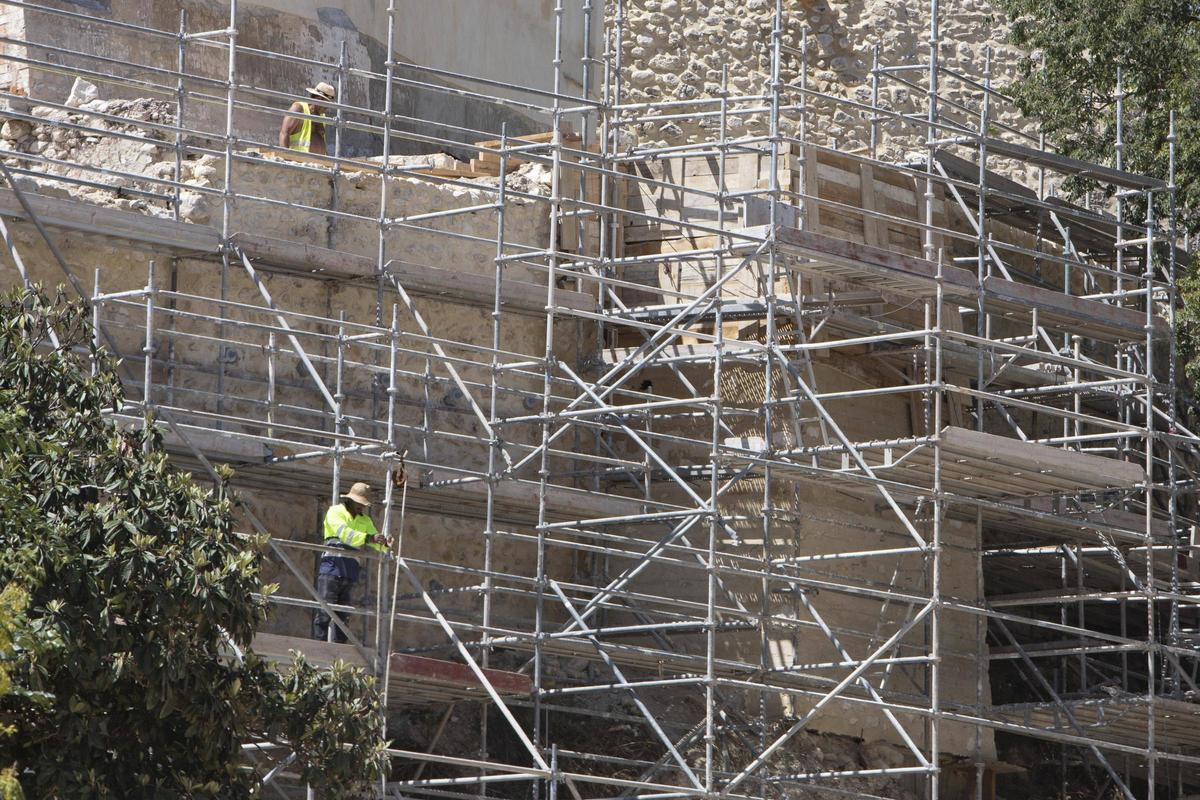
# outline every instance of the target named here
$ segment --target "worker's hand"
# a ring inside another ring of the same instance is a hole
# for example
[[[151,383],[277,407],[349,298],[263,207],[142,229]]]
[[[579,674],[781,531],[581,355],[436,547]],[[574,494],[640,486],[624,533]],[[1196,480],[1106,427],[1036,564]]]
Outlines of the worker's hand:
[[[375,544],[390,547],[392,543],[391,537],[386,537],[382,534],[376,534],[372,536],[372,542]]]
[[[393,486],[398,489],[404,487],[407,479],[405,470],[402,467],[393,471]]]

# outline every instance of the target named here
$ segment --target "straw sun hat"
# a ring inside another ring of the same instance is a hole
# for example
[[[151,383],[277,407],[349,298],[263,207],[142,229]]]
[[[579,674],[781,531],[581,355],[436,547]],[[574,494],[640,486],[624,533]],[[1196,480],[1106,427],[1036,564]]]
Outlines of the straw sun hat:
[[[363,482],[358,482],[353,484],[348,492],[341,495],[342,498],[349,499],[364,506],[370,506],[372,501],[370,495],[371,490],[368,484]]]
[[[336,91],[334,87],[328,83],[324,82],[319,82],[313,87],[307,87],[306,90],[308,94],[316,98],[323,99],[332,102],[336,101]]]

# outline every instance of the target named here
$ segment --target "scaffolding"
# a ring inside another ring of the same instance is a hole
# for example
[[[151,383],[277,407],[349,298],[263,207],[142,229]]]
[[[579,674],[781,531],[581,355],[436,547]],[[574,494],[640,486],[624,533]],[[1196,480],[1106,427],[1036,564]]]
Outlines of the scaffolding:
[[[357,662],[376,674],[389,716],[420,706],[440,714],[426,750],[393,748],[385,797],[685,797],[850,796],[991,797],[999,773],[995,735],[1030,738],[1064,783],[1079,769],[1124,798],[1179,796],[1200,785],[1194,525],[1197,437],[1176,416],[1176,267],[1187,255],[1175,228],[1173,132],[1170,175],[1150,178],[1123,170],[1120,121],[1113,167],[1056,155],[1037,134],[1000,120],[1008,98],[990,83],[940,64],[939,3],[931,3],[927,59],[873,67],[869,103],[810,89],[812,32],[775,0],[767,82],[752,93],[686,100],[628,103],[623,58],[625,3],[582,0],[582,91],[564,90],[564,0],[554,2],[555,47],[549,89],[396,61],[397,4],[389,0],[384,71],[272,52],[239,45],[239,0],[222,30],[161,30],[30,2],[1,4],[67,27],[143,42],[147,53],[176,52],[174,65],[2,36],[9,65],[168,100],[173,121],[132,120],[94,109],[72,122],[59,98],[8,94],[10,119],[171,150],[174,172],[153,175],[3,148],[2,239],[22,282],[34,274],[10,225],[29,229],[93,310],[97,340],[122,356],[128,400],[115,419],[133,425],[152,414],[179,464],[212,478],[217,461],[241,465],[233,485],[337,498],[348,480],[384,478],[382,532],[399,538],[394,552],[371,560],[367,604],[331,607],[315,590],[308,564],[322,548],[312,536],[286,538],[246,507],[247,534],[264,534],[286,589],[271,599],[280,608],[327,611],[349,642],[342,646],[275,632],[258,638],[261,653]],[[249,115],[279,122],[297,95],[246,83],[245,62],[305,68],[336,77],[329,155],[282,156],[240,124]],[[395,114],[400,92],[451,96],[539,119],[551,134],[523,137]],[[847,716],[901,754],[892,762],[830,766],[799,757],[807,731],[844,731]],[[142,287],[101,267],[89,276],[56,245],[66,231],[152,253]],[[242,227],[251,208],[354,230],[371,253],[272,236]],[[375,296],[370,310],[291,308],[275,282],[310,276]],[[415,509],[457,520],[481,549],[478,560],[413,546],[423,534],[402,522]],[[474,147],[496,180],[411,164],[393,156],[401,142],[445,151]],[[414,260],[398,240],[490,250],[489,275]],[[251,178],[266,169],[300,179],[332,179],[329,205],[275,195]],[[284,797],[300,791],[287,750],[247,747],[265,785]],[[36,191],[43,179],[153,204],[159,215],[102,207]],[[683,119],[707,121],[708,141],[639,145],[637,131]],[[870,146],[853,152],[820,138],[820,122],[838,110],[859,121]],[[397,183],[466,192],[469,199],[442,209],[404,208]],[[1051,190],[1070,177],[1111,189],[1106,203],[1078,205]],[[449,753],[442,747],[454,711],[472,708],[470,747]],[[421,313],[426,298],[474,310],[470,330]],[[337,188],[348,173],[379,192],[371,207],[349,205]],[[208,293],[179,288],[181,260],[209,263]],[[924,114],[902,113],[881,101],[890,85],[924,98]],[[211,225],[183,221],[180,211],[189,193],[216,204]],[[544,192],[510,182],[518,163],[549,171]],[[341,145],[351,133],[376,142],[378,158],[346,157]],[[221,170],[206,183],[188,179],[189,160],[214,158]],[[1013,162],[1038,170],[1037,190],[1003,176]],[[620,723],[638,746],[617,748],[601,724]],[[907,143],[918,153],[883,161],[885,142]],[[383,108],[346,103],[352,81]],[[235,278],[255,287],[254,302],[229,291]],[[487,218],[488,236],[452,223]],[[393,489],[393,472],[405,467],[412,488]],[[198,107],[218,125],[187,125]]]

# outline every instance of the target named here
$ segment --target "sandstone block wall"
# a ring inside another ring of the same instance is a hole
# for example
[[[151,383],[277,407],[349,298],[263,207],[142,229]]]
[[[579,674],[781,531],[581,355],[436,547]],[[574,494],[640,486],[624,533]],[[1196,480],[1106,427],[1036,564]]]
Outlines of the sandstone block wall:
[[[264,428],[237,419],[265,421],[269,369],[276,373],[275,422],[326,430],[328,410],[296,353],[281,335],[271,356],[266,330],[231,323],[273,323],[267,315],[244,308],[227,309],[223,326],[213,297],[262,308],[264,299],[239,262],[226,269],[210,254],[178,254],[158,247],[51,228],[53,237],[77,276],[89,287],[97,270],[102,293],[136,290],[146,284],[148,261],[157,261],[155,286],[195,297],[160,301],[182,313],[157,316],[156,402],[210,415],[187,422],[214,429],[263,435]],[[70,164],[40,164],[38,175],[18,178],[22,191],[170,218],[168,203],[137,192],[169,196],[170,190],[152,179],[173,177],[174,154],[170,144],[138,128],[137,122],[171,122],[172,110],[157,101],[96,100],[73,112],[33,108],[37,124],[11,119],[0,130],[4,148]],[[496,196],[481,188],[441,187],[410,178],[388,178],[366,170],[329,173],[267,155],[234,164],[234,187],[269,200],[337,210],[360,218],[337,217],[263,201],[238,200],[233,209],[233,230],[375,259],[380,198],[386,194],[390,218],[484,205]],[[411,310],[399,305],[401,383],[396,416],[399,444],[414,460],[469,469],[483,468],[488,457],[479,422],[443,367],[434,362],[426,377],[428,345]],[[387,258],[461,274],[494,275],[496,216],[488,209],[391,229],[386,238]],[[330,499],[328,462],[289,486],[264,478],[265,445],[236,463],[247,502],[277,539],[318,543],[321,517]],[[344,310],[348,323],[375,324],[380,301],[386,325],[399,298],[389,289],[380,300],[375,279],[349,282],[313,275],[264,272],[264,279],[281,309],[333,320]],[[438,510],[427,501],[412,504],[405,552],[417,560],[482,569],[484,542],[479,508]],[[435,336],[464,346],[447,345],[463,379],[485,387],[490,380],[489,359],[470,347],[492,345],[491,310],[415,293],[414,306]],[[345,409],[362,434],[382,438],[386,407],[386,352],[348,344],[344,379]],[[184,160],[182,221],[199,225],[220,224],[224,160],[213,155]],[[129,361],[130,397],[138,399],[145,315],[138,303],[106,305],[101,320]],[[506,241],[544,248],[550,234],[546,206],[517,199],[506,208]],[[515,357],[544,355],[545,319],[512,312],[503,318],[500,347]],[[30,226],[14,224],[15,242],[35,281],[51,287],[65,281],[48,249]],[[513,373],[505,375],[497,413],[509,417],[530,413],[525,399],[540,394],[542,382]],[[528,544],[507,542],[498,550],[494,566],[513,575],[532,575],[537,552]],[[286,603],[273,608],[271,631],[304,636],[310,612]],[[335,348],[331,339],[299,338],[328,385],[333,387]],[[397,632],[405,648],[443,642],[444,634],[427,624],[405,621]],[[526,620],[533,614],[528,602],[510,593],[496,602],[496,620]],[[477,591],[444,596],[443,609],[478,617],[482,600]],[[429,569],[423,573],[448,591],[481,582],[471,573]],[[270,569],[285,596],[308,598],[299,581],[277,562]],[[526,266],[512,265],[505,278],[544,284],[544,275]],[[293,318],[294,329],[330,336],[337,325]],[[537,432],[515,426],[503,432],[511,447],[530,444]],[[574,575],[573,556],[559,552],[550,556],[555,571]],[[293,550],[291,556],[304,570],[315,569],[315,551]],[[512,175],[513,184],[539,192],[537,177]],[[19,282],[15,269],[0,270],[0,284],[7,288]],[[94,125],[115,135],[73,130],[59,123]],[[96,112],[128,117],[132,124],[100,122]],[[563,359],[576,360],[572,337],[563,335]],[[400,608],[424,616],[423,607],[409,596]],[[347,479],[383,480],[383,468]],[[307,439],[295,431],[280,430],[280,437],[296,443]],[[474,389],[476,401],[487,407],[487,391]],[[120,137],[129,132],[150,138],[147,143]],[[429,439],[419,432],[427,421],[436,435]],[[10,166],[28,167],[30,163],[10,157]],[[77,180],[92,181],[108,188],[82,186]],[[472,238],[450,239],[438,230]],[[416,486],[426,476],[413,470]]]
[[[168,342],[176,344],[174,375],[169,378],[165,363],[154,369],[157,402],[229,417],[263,419],[267,369],[265,333],[227,327],[228,342],[222,346],[207,338],[219,333],[216,322],[184,318],[169,324],[164,313],[156,343],[164,361]],[[178,259],[171,268],[171,254],[85,234],[52,232],[68,263],[89,287],[95,270],[100,270],[102,291],[109,293],[144,287],[148,260],[158,260],[157,287],[208,297],[221,296],[221,266],[209,259]],[[326,463],[323,483],[295,480],[292,487],[254,489],[264,474],[259,457],[235,464],[235,485],[276,539],[319,543],[321,517],[329,502],[329,471]],[[406,524],[405,553],[415,560],[482,568],[484,539],[478,510],[422,508],[415,501]],[[335,318],[344,308],[350,321],[374,323],[375,285],[355,286],[319,279],[267,274],[266,279],[283,309]],[[433,439],[428,450],[414,429],[423,423],[423,389],[418,377],[405,380],[398,401],[399,441],[414,459],[476,469],[485,463],[486,448],[443,435]],[[311,412],[324,410],[323,402],[293,353],[277,355],[277,420],[284,424],[324,425]],[[487,344],[491,335],[486,312],[420,296],[414,302],[438,335],[464,342]],[[434,430],[460,436],[479,436],[478,423],[461,398],[455,398],[446,373],[434,367],[431,419]],[[362,432],[382,436],[383,393],[365,367],[346,369],[347,413],[376,420]],[[144,313],[136,307],[112,305],[104,309],[103,322],[127,357],[130,376],[141,376],[140,350]],[[15,244],[30,267],[33,280],[52,287],[64,280],[48,250],[30,226],[14,224]],[[530,316],[511,315],[505,319],[503,347],[512,352],[541,355],[545,321]],[[506,542],[498,546],[494,567],[512,575],[533,575],[536,553],[533,545]],[[274,606],[268,631],[298,636],[307,635],[309,611],[293,606]],[[420,647],[445,642],[444,634],[429,624],[404,621],[397,629],[399,647]],[[240,267],[226,275],[225,296],[236,302],[262,306],[262,297]],[[445,590],[480,584],[480,579],[468,573],[422,568],[423,580],[435,579]],[[497,620],[531,619],[532,603],[511,594],[496,600]],[[301,585],[281,563],[268,564],[268,579],[279,582],[282,595],[308,598]],[[477,592],[442,597],[443,610],[478,616],[482,600]],[[551,554],[551,569],[562,576],[575,574],[573,555],[559,551]],[[292,559],[315,576],[315,553],[291,548]],[[418,376],[425,370],[422,357],[410,353],[399,366]],[[179,311],[215,314],[213,305],[179,300]],[[517,414],[522,408],[520,396],[501,395],[502,413]],[[301,338],[313,358],[334,356],[332,348]],[[399,610],[425,615],[419,601],[408,595]],[[18,282],[12,267],[0,271],[0,286],[6,289]],[[465,250],[458,267],[467,271],[484,267]],[[332,362],[318,359],[318,368],[332,387]],[[225,401],[218,401],[218,365],[223,363]],[[462,369],[468,381],[486,378],[486,370]],[[234,311],[228,318],[264,321],[263,316]],[[416,332],[410,314],[400,314],[404,332]],[[363,476],[381,488],[383,469]],[[222,428],[236,432],[245,427],[227,419]],[[522,430],[506,432],[517,443],[524,439]],[[312,330],[314,326],[293,321],[294,328]],[[405,340],[405,347],[415,354],[419,346]],[[414,486],[420,483],[421,473],[413,470]],[[140,396],[137,387],[130,389],[131,399]],[[282,438],[303,439],[281,431]],[[263,433],[261,425],[245,432]],[[360,352],[350,356],[369,362]],[[363,593],[373,596],[373,583]],[[519,211],[511,218],[521,225]]]

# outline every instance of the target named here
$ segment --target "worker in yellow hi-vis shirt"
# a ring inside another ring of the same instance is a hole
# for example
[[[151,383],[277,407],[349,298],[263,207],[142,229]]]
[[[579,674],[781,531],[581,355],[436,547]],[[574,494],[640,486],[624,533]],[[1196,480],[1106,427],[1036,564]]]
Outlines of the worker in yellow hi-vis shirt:
[[[325,135],[326,123],[289,115],[284,118],[279,135],[279,147],[322,155],[327,154]],[[321,82],[305,90],[314,101],[336,102],[336,90],[329,83]],[[298,102],[291,105],[288,112],[314,116],[326,116],[326,108],[318,102]]]
[[[354,483],[347,493],[341,495],[342,501],[330,507],[325,515],[323,529],[325,550],[320,560],[316,589],[322,599],[329,604],[350,605],[360,572],[359,562],[351,553],[367,547],[377,551],[386,552],[391,543],[389,539],[378,533],[367,510],[372,504],[371,490],[367,483]],[[314,613],[311,638],[345,643],[345,634],[335,625],[331,627],[331,617],[319,608]],[[398,488],[404,485],[405,480],[403,468],[394,473],[394,485]]]

